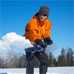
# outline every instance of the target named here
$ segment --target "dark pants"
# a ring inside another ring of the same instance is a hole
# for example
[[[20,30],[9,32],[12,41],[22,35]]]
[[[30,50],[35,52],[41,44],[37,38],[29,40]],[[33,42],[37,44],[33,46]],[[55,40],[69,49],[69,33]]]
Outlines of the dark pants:
[[[34,52],[36,53],[27,52],[26,55],[27,63],[26,70],[26,74],[34,74],[34,70],[32,60],[33,60],[33,56],[37,57],[37,59],[38,59],[40,63],[39,68],[39,73],[42,74],[46,74],[48,66],[48,57],[46,53],[44,52]]]

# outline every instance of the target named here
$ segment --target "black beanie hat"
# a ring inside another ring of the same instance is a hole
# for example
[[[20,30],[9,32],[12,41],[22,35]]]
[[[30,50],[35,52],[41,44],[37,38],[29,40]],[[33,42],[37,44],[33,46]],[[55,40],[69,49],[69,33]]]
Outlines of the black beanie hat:
[[[49,10],[48,6],[41,6],[38,13],[40,14],[38,15],[44,15],[48,16],[49,12]]]

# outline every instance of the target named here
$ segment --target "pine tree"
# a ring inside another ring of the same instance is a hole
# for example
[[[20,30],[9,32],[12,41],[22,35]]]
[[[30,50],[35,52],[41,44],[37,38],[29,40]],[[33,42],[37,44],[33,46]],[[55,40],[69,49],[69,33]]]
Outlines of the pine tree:
[[[73,52],[72,48],[69,48],[67,52],[67,65],[69,66],[73,66],[74,60],[73,62],[74,55],[73,57]]]

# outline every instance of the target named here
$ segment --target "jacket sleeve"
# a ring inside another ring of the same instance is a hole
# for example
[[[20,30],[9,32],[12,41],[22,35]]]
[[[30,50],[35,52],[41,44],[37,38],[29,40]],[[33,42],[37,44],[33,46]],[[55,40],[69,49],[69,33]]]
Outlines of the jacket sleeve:
[[[28,24],[26,25],[25,32],[26,38],[32,39],[31,38],[34,31],[33,24],[33,22],[32,21],[28,22]]]
[[[33,28],[31,27],[31,23],[28,23],[26,26],[25,32],[30,34],[32,32]]]
[[[51,36],[51,28],[52,26],[50,21],[48,21],[47,20],[45,29],[44,38],[52,37]]]
[[[37,28],[35,24],[36,24],[35,21],[36,20],[32,20],[27,24],[26,29],[26,38],[30,39],[29,40],[34,42],[36,39],[40,39],[41,38],[39,33],[38,32],[39,30]]]

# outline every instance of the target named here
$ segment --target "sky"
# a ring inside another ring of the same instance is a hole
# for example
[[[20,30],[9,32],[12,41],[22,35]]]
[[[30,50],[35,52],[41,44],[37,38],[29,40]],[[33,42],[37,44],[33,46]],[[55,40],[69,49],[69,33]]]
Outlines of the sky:
[[[49,15],[49,19],[52,23],[52,39],[56,46],[57,50],[55,48],[56,52],[59,52],[61,48],[69,48],[69,47],[74,49],[74,1],[72,0],[0,0],[0,38],[7,33],[11,32],[15,32],[20,35],[23,35],[25,31],[25,27],[28,22],[37,11],[38,11],[39,7],[43,5],[47,5],[48,6],[50,10]]]

